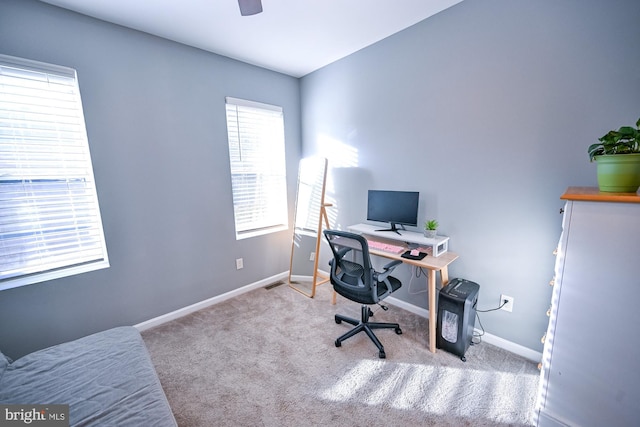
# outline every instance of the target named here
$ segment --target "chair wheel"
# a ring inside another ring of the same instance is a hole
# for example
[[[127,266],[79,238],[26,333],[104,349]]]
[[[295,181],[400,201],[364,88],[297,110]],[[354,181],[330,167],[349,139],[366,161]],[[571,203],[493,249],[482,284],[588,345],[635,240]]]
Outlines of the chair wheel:
[[[335,320],[336,324],[341,324],[342,322],[342,320],[336,317]]]
[[[341,347],[341,342],[338,340],[335,341],[335,346],[337,347]]]
[[[402,333],[402,330],[399,328],[395,328],[395,333],[399,335],[403,334]]]
[[[386,355],[384,351],[380,351],[379,354],[379,358],[384,359],[386,358]]]

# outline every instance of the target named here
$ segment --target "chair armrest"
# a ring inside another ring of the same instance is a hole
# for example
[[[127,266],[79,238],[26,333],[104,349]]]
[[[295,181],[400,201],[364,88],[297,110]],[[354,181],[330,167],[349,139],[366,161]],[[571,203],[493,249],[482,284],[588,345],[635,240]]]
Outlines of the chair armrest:
[[[341,260],[348,252],[352,250],[352,248],[344,247],[338,251],[338,256],[339,256]],[[333,265],[334,259],[336,258],[331,258],[328,263],[329,265]]]
[[[402,261],[400,260],[393,260],[385,265],[383,268],[385,271],[389,270],[389,272],[396,268],[397,265],[402,264]]]
[[[353,249],[346,246],[338,251],[338,255],[342,258],[350,251]]]
[[[395,260],[388,263],[384,266],[383,265],[384,272],[375,272],[374,275],[374,280],[376,280],[380,282],[385,280],[390,273],[398,266],[396,265],[402,264],[402,261],[398,260]]]

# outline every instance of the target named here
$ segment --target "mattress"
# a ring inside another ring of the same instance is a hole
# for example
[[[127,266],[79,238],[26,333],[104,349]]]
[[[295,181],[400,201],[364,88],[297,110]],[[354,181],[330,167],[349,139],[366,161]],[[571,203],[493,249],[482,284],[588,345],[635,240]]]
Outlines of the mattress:
[[[144,343],[138,331],[132,327],[119,327],[35,352],[25,356],[11,363],[6,362],[0,368],[0,404],[69,404],[69,421],[71,426],[178,426],[169,405]]]

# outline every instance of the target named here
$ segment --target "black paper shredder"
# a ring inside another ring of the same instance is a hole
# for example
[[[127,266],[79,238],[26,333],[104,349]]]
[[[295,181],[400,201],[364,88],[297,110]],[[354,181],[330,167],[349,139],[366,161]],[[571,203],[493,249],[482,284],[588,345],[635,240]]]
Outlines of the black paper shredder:
[[[471,343],[473,336],[479,287],[477,283],[456,277],[450,281],[448,285],[440,290],[438,304],[437,331],[436,344],[438,348],[460,356],[461,360],[466,361],[465,354]]]

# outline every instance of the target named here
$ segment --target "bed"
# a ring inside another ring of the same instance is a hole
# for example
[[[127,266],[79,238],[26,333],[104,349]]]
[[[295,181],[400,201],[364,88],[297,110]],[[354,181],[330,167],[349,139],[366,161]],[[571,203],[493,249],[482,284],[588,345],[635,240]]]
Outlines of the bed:
[[[13,362],[0,353],[0,404],[69,404],[69,426],[177,426],[176,422],[150,358],[149,354],[138,330],[132,327],[119,327],[31,353]]]

